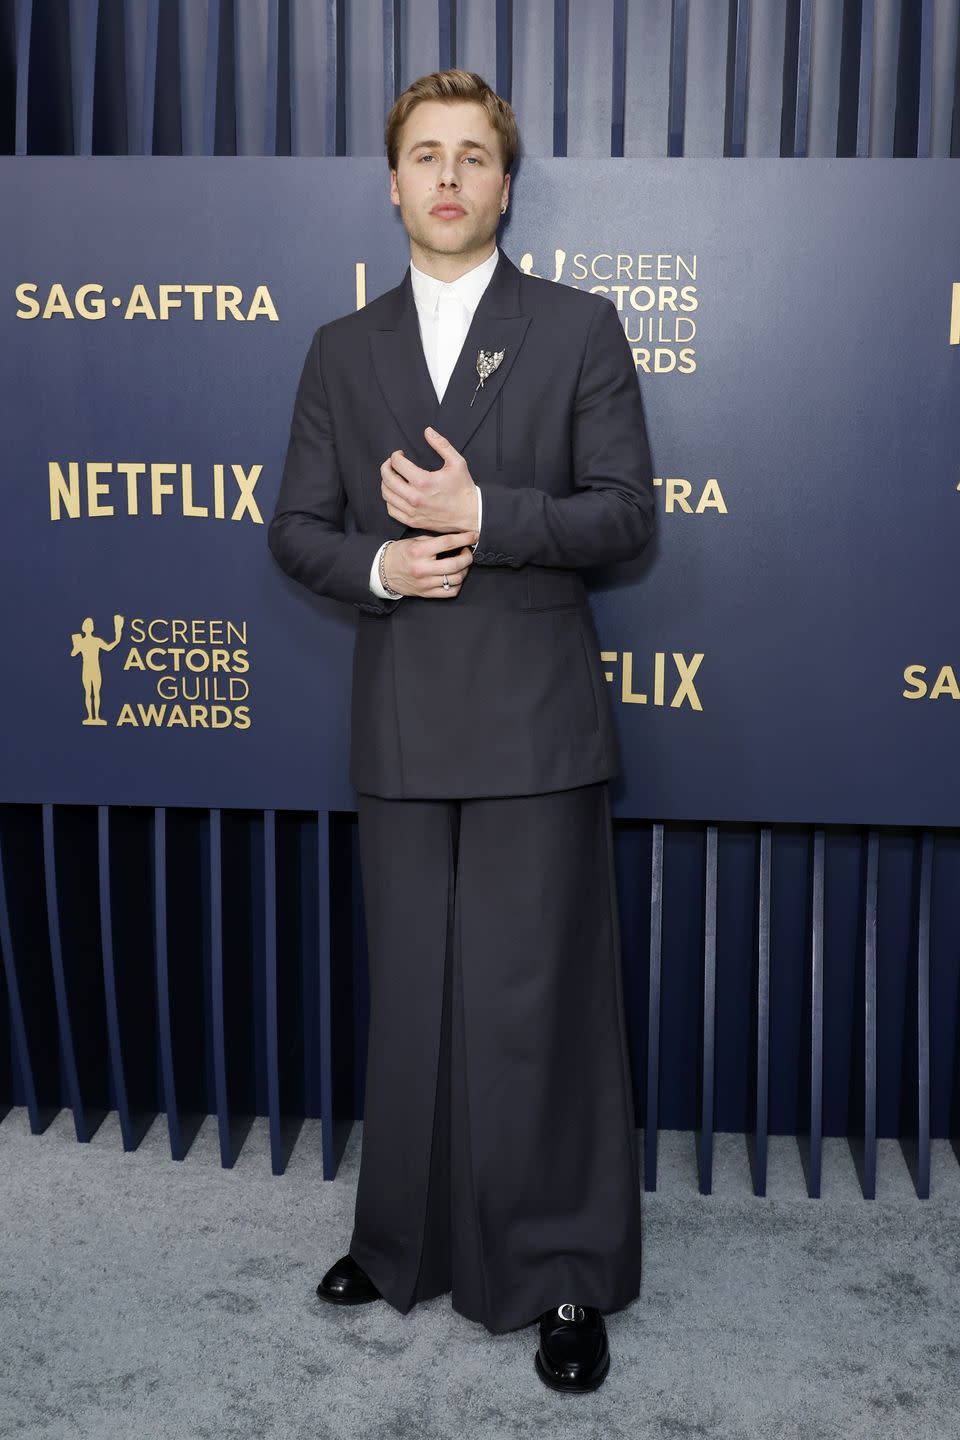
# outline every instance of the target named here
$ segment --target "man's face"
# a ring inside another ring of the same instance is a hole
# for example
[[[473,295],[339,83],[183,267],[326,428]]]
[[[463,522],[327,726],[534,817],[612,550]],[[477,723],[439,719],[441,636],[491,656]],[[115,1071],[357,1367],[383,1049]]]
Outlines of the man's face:
[[[492,254],[502,206],[506,204],[511,177],[503,172],[499,137],[480,103],[424,101],[416,106],[406,120],[399,137],[397,169],[390,172],[390,200],[398,206],[411,243],[413,264],[429,273],[440,272],[440,278],[454,278]]]

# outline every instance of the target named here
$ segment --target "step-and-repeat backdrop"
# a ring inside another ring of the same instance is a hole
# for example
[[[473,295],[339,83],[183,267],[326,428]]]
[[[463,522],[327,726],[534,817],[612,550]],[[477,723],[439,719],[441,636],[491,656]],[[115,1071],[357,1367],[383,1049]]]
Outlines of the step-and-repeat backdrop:
[[[960,824],[960,194],[950,162],[586,161],[524,161],[501,244],[519,266],[557,283],[598,290],[616,303],[636,364],[653,447],[658,534],[638,563],[587,577],[622,740],[624,772],[613,793],[619,815],[674,819],[925,825]],[[353,612],[299,588],[275,566],[266,544],[301,366],[315,328],[399,282],[408,253],[382,160],[4,159],[0,163],[0,337],[3,441],[0,591],[4,693],[0,724],[0,801],[353,809],[347,774]]]

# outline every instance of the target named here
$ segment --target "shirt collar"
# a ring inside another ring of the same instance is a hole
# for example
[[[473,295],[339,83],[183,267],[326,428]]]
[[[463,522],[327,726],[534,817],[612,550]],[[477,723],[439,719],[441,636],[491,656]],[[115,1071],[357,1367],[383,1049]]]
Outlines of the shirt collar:
[[[410,262],[410,273],[415,302],[418,309],[424,309],[431,313],[436,309],[440,292],[446,287],[454,290],[472,317],[489,283],[499,259],[499,250],[496,246],[491,255],[481,263],[452,282],[444,282],[419,270]]]

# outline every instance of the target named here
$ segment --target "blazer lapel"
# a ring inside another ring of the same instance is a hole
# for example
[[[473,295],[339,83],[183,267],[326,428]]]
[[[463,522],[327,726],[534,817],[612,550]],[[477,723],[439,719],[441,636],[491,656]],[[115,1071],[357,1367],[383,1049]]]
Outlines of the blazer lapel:
[[[489,411],[499,391],[505,384],[525,338],[531,317],[520,314],[519,293],[520,273],[501,250],[498,263],[476,310],[460,354],[445,391],[434,426],[461,453]],[[503,361],[478,389],[477,359],[480,349],[490,352],[504,351]]]
[[[387,404],[408,442],[410,457],[424,468],[436,468],[437,455],[424,439],[423,429],[436,421],[438,410],[437,396],[427,366],[420,335],[416,307],[408,268],[404,281],[395,289],[396,307],[392,327],[370,332],[369,341],[373,369]]]
[[[476,310],[458,359],[439,406],[424,355],[409,270],[403,282],[395,290],[395,309],[385,328],[369,334],[371,357],[376,378],[389,407],[408,442],[410,457],[424,468],[436,469],[439,459],[422,434],[425,427],[432,424],[460,453],[485,417],[508,376],[524,340],[530,317],[520,314],[520,273],[501,250],[497,265]],[[504,351],[503,362],[478,390],[477,357],[479,350]]]

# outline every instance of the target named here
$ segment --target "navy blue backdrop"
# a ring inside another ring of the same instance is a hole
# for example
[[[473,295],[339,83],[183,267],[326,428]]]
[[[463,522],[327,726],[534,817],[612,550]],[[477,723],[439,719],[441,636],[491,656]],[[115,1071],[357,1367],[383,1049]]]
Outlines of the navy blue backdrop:
[[[519,264],[553,280],[597,289],[616,302],[636,359],[652,443],[659,508],[657,537],[639,563],[593,576],[602,668],[613,690],[625,761],[615,809],[623,817],[932,826],[951,824],[960,812],[960,772],[954,761],[960,666],[951,593],[960,523],[955,467],[960,445],[960,299],[955,301],[960,200],[946,160],[920,168],[844,163],[603,162],[531,160],[522,165],[505,246]],[[352,614],[287,582],[265,550],[299,370],[314,328],[399,281],[407,246],[378,161],[50,160],[0,163],[0,204],[13,221],[0,236],[0,346],[17,360],[2,399],[8,473],[0,548],[0,605],[13,622],[3,647],[12,695],[0,722],[1,791],[7,801],[330,810],[354,808],[346,777]],[[97,718],[83,695],[88,669],[101,693]]]

